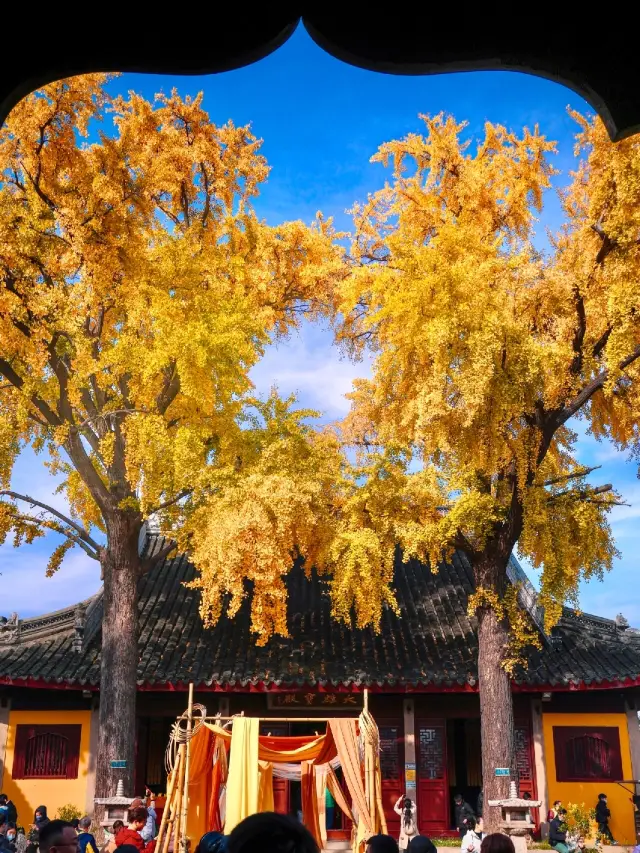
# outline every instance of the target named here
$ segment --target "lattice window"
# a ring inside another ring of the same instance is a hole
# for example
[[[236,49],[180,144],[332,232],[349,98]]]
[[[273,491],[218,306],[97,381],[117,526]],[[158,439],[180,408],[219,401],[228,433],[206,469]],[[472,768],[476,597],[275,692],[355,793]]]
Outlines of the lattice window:
[[[398,780],[401,774],[400,769],[401,762],[400,757],[400,747],[399,728],[392,726],[383,726],[379,726],[380,742],[380,755],[381,775],[384,780]]]
[[[622,779],[622,768],[619,731],[617,727],[589,728],[567,727],[554,727],[553,732],[556,763],[556,775],[558,781],[616,781]]]
[[[444,778],[444,749],[443,726],[435,727],[421,727],[419,731],[419,771],[422,779],[440,779]]]
[[[73,779],[78,777],[78,770],[81,730],[81,725],[69,725],[53,726],[39,725],[35,726],[25,725],[18,725],[16,729],[16,742],[12,775],[14,779],[47,778]]]
[[[515,738],[515,757],[518,776],[520,782],[531,782],[533,776],[531,764],[530,732],[528,727],[516,727],[514,732]]]

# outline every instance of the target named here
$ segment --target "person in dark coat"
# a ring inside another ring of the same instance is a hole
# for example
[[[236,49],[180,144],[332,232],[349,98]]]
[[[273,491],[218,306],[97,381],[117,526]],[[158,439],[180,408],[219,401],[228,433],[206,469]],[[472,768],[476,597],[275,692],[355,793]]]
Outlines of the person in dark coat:
[[[555,817],[550,821],[549,836],[549,842],[553,849],[560,853],[569,853],[569,849],[566,840],[566,827],[565,822],[567,811],[560,807],[557,811]]]
[[[437,849],[431,840],[431,839],[426,836],[414,836],[410,841],[407,849],[408,853],[437,853]]]
[[[606,839],[611,844],[617,844],[612,834],[609,824],[611,813],[608,807],[606,794],[601,793],[598,798],[598,802],[595,809],[595,815],[598,826],[598,831],[599,835]]]
[[[464,799],[461,794],[456,794],[454,799],[455,805],[455,819],[456,827],[461,838],[463,838],[467,831],[467,820],[473,817],[475,820],[475,814],[472,808]]]
[[[226,840],[228,853],[279,853],[319,853],[318,845],[308,829],[296,820],[284,815],[268,812],[248,816],[234,828]],[[389,836],[375,836],[366,843],[374,848],[372,853],[393,853],[393,849],[386,847],[382,850],[373,845],[374,839],[384,838],[391,842],[391,847],[398,853],[397,843]]]
[[[481,789],[478,795],[476,809],[476,817],[479,819],[483,817],[483,813],[484,797],[483,789]]]
[[[6,794],[2,793],[0,796],[0,813],[4,813],[7,822],[10,823],[17,824],[18,816],[16,807]]]
[[[4,812],[0,812],[0,853],[15,853],[15,839],[16,833],[15,824],[9,823],[6,819]]]
[[[47,806],[41,805],[35,810],[33,823],[28,834],[28,840],[29,842],[26,853],[34,853],[37,851],[39,844],[39,834],[42,829],[50,823],[47,813]]]
[[[211,831],[202,836],[196,848],[195,853],[225,853],[226,849],[226,838],[221,832]]]

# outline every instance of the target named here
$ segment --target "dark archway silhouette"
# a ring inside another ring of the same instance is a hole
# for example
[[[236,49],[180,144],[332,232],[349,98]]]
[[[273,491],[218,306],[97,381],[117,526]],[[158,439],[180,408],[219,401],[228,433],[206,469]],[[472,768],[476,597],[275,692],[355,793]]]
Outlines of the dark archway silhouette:
[[[640,60],[633,26],[621,17],[595,12],[591,20],[577,8],[571,18],[558,9],[548,9],[430,6],[417,11],[384,6],[379,12],[331,4],[274,4],[253,7],[237,4],[221,13],[216,4],[154,9],[152,24],[147,14],[138,18],[115,8],[73,14],[72,7],[53,7],[51,11],[28,12],[27,7],[12,3],[3,13],[3,50],[0,59],[0,122],[23,96],[54,79],[94,71],[116,71],[189,75],[225,72],[257,61],[283,45],[301,21],[317,44],[339,59],[370,70],[398,74],[424,74],[478,70],[512,70],[532,73],[564,84],[584,97],[602,117],[614,141],[640,131]]]

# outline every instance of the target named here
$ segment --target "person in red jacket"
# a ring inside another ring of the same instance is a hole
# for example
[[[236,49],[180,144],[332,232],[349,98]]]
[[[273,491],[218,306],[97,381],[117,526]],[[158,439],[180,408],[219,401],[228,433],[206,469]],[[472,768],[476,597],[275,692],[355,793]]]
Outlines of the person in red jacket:
[[[143,807],[139,807],[131,810],[128,817],[129,821],[129,827],[120,829],[115,838],[116,847],[118,848],[124,845],[131,845],[137,848],[140,853],[154,853],[155,849],[155,839],[145,843],[140,833],[147,821],[147,810]]]

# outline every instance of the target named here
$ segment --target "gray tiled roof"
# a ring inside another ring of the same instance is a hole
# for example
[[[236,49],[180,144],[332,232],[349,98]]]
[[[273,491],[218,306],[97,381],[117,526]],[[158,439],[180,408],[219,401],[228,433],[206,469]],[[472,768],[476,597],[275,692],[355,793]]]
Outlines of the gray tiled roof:
[[[477,640],[474,621],[467,616],[467,599],[472,590],[472,571],[464,555],[458,554],[435,574],[419,562],[396,563],[395,587],[400,608],[399,617],[385,608],[379,635],[370,629],[359,630],[337,622],[330,617],[330,602],[326,586],[315,574],[309,581],[299,567],[292,570],[289,580],[289,612],[290,638],[275,637],[265,647],[258,647],[251,632],[248,601],[232,621],[224,615],[214,628],[205,630],[198,614],[198,592],[182,585],[195,574],[185,557],[166,560],[140,582],[140,647],[139,683],[147,686],[186,683],[242,688],[251,685],[384,685],[391,689],[423,686],[464,687],[477,679]],[[640,679],[640,633],[611,621],[566,611],[552,638],[545,638],[543,651],[532,651],[528,670],[519,673],[515,681],[522,689],[602,684]],[[0,642],[0,681],[19,684],[25,680],[93,686],[99,684],[101,595],[83,604],[87,618],[78,632],[78,608],[21,623],[18,642]]]

